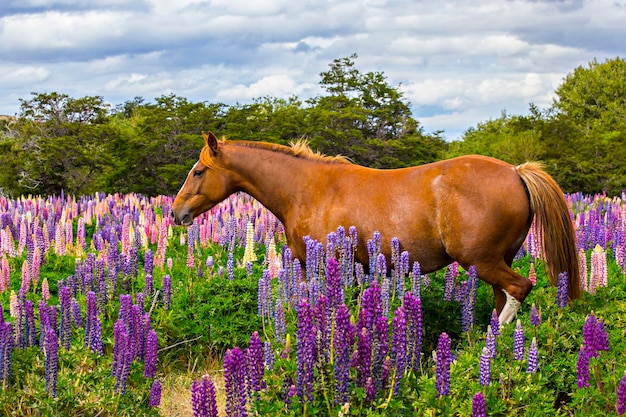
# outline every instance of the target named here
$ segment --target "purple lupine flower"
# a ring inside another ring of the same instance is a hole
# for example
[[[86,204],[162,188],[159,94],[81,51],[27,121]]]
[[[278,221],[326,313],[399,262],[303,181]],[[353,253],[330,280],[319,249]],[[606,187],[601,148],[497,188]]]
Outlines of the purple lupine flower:
[[[577,361],[577,384],[578,388],[588,387],[590,378],[589,371],[589,366],[590,358],[588,350],[586,349],[584,345],[581,345]]]
[[[145,350],[144,369],[143,377],[147,378],[155,378],[157,367],[158,336],[154,329],[150,329],[147,334]]]
[[[521,324],[521,321],[518,319],[516,323],[516,328],[514,332],[514,338],[513,355],[514,359],[519,361],[523,360],[525,351],[524,346],[524,331]]]
[[[493,333],[494,336],[499,336],[500,334],[499,318],[496,309],[494,309],[491,316],[490,323],[491,329]]]
[[[407,350],[408,362],[407,364],[408,368],[416,372],[419,370],[423,333],[423,322],[421,301],[419,295],[415,295],[411,292],[406,292],[404,298],[404,304],[407,314]]]
[[[171,304],[171,299],[172,285],[171,278],[170,276],[166,274],[163,278],[163,282],[162,293],[164,308],[169,311]]]
[[[45,346],[44,350],[45,354],[45,360],[46,390],[53,398],[56,397],[57,391],[58,365],[58,340],[56,332],[53,328],[47,326],[45,336]]]
[[[357,386],[365,388],[366,379],[370,377],[371,367],[371,337],[366,327],[362,327],[357,336],[357,348],[353,359],[357,374]]]
[[[308,402],[312,400],[312,393],[315,358],[315,345],[316,333],[313,321],[313,314],[310,306],[304,298],[299,304],[298,308],[297,339],[297,365],[296,386],[298,390],[298,395],[303,403]]]
[[[487,417],[486,410],[486,405],[484,396],[482,392],[478,392],[473,396],[472,403],[472,417]]]
[[[144,254],[144,274],[147,275],[152,275],[153,273],[153,253],[151,249],[147,248]]]
[[[598,354],[595,350],[596,328],[597,320],[595,314],[592,312],[586,319],[583,328],[583,345],[588,352],[591,357],[597,356]]]
[[[80,328],[84,326],[84,324],[79,304],[78,303],[74,297],[71,298],[71,303],[72,317],[74,324],[75,327]]]
[[[450,340],[448,334],[444,332],[439,335],[438,344],[436,355],[436,397],[443,395],[450,395],[450,367],[451,361]]]
[[[92,352],[96,353],[100,356],[104,356],[104,352],[102,340],[102,328],[100,318],[96,317],[92,324],[92,328],[91,335],[89,343],[89,347],[91,348]]]
[[[452,301],[453,297],[455,281],[455,271],[451,264],[446,268],[444,281],[444,301]]]
[[[395,312],[393,320],[393,330],[391,356],[392,362],[395,366],[396,371],[393,391],[396,396],[399,391],[400,382],[404,374],[406,367],[406,346],[407,338],[406,313],[404,308],[401,305]]]
[[[339,305],[343,303],[343,291],[341,279],[341,272],[339,268],[339,264],[335,258],[329,258],[327,262],[326,279],[327,277],[327,287],[326,294],[328,298],[329,306],[333,311],[336,310]]]
[[[87,292],[87,301],[85,325],[84,346],[90,347],[94,325],[97,315],[96,294],[92,291]]]
[[[264,374],[264,363],[263,346],[258,332],[256,331],[251,334],[248,350],[246,348],[247,371],[247,375],[249,382],[250,388],[253,392],[257,392],[264,388],[263,378]]]
[[[595,351],[609,351],[609,341],[608,334],[605,328],[605,325],[602,319],[598,319],[596,325],[594,343],[594,347]]]
[[[36,339],[36,331],[34,315],[34,306],[31,300],[24,300],[23,303],[24,316],[23,323],[25,327],[24,329],[25,345],[26,347],[31,346],[35,346],[37,342]]]
[[[491,358],[495,358],[497,355],[497,346],[496,337],[493,333],[491,326],[492,325],[488,325],[486,336],[486,347],[490,352]]]
[[[149,299],[151,298],[153,293],[154,293],[154,284],[153,275],[151,274],[146,274],[144,278],[145,283],[144,290],[145,297]]]
[[[8,386],[11,374],[11,359],[14,346],[14,342],[15,338],[13,332],[13,325],[9,322],[0,323],[0,385],[4,387]]]
[[[258,311],[257,314],[265,323],[265,319],[268,315],[268,304],[267,289],[265,277],[267,275],[269,275],[269,270],[267,274],[266,273],[267,270],[264,270],[262,276],[259,278],[257,288],[257,307]]]
[[[61,317],[60,334],[61,344],[66,350],[70,350],[71,338],[71,319],[72,321],[71,313],[71,301],[70,288],[65,285],[61,287],[59,297],[61,313]]]
[[[375,393],[382,389],[383,383],[382,373],[389,346],[389,328],[387,316],[379,316],[375,323],[371,337],[371,354],[372,358],[370,375],[371,375],[374,385]]]
[[[330,358],[331,331],[330,326],[330,311],[328,303],[328,299],[325,294],[321,294],[313,309],[313,323],[316,333],[316,354],[315,356],[318,361],[324,362],[328,362]]]
[[[490,382],[491,368],[491,352],[488,347],[484,347],[480,356],[479,377],[479,383],[483,386],[489,386]]]
[[[625,370],[622,377],[617,391],[617,395],[616,410],[618,415],[622,415],[626,413],[626,372]]]
[[[40,331],[40,336],[39,345],[41,350],[43,351],[45,346],[45,342],[46,328],[50,327],[49,314],[49,310],[45,300],[41,299],[39,302],[38,309],[39,313]]]
[[[130,347],[130,339],[127,325],[120,319],[114,324],[114,344],[112,368],[112,375],[116,378],[115,390],[119,393],[125,393],[126,385],[131,363],[133,359],[132,351]]]
[[[387,270],[386,259],[384,255],[385,254],[379,253],[376,259],[376,268],[374,277],[377,279],[381,279],[381,278],[386,276]]]
[[[535,373],[538,369],[538,348],[537,341],[535,337],[533,337],[530,348],[529,347],[528,356],[527,373]]]
[[[372,401],[375,397],[376,391],[375,386],[373,382],[372,377],[368,377],[365,385],[366,399],[368,401]]]
[[[243,353],[237,346],[226,351],[224,358],[224,384],[226,395],[226,416],[231,417],[243,417],[247,416],[246,402],[247,400],[247,391],[245,382],[245,358]]]
[[[204,375],[201,380],[194,380],[192,384],[191,390],[192,406],[194,417],[218,417],[217,405],[216,403],[215,388],[213,382],[208,375]]]
[[[227,275],[229,280],[234,280],[235,276],[234,275],[234,255],[232,251],[229,251],[228,255],[227,264]]]
[[[568,285],[568,272],[563,272],[558,274],[557,289],[557,300],[556,302],[558,307],[563,308],[567,305]]]
[[[531,309],[530,321],[532,325],[536,327],[540,325],[541,323],[541,318],[537,309],[534,303],[533,302]]]
[[[157,379],[155,379],[152,384],[150,393],[149,406],[154,408],[158,408],[160,404],[162,392],[162,386],[161,382]]]
[[[264,355],[264,361],[265,369],[269,370],[271,371],[275,362],[274,352],[273,352],[271,344],[269,341],[265,341],[263,345]]]
[[[421,267],[419,262],[415,260],[411,273],[411,281],[412,291],[416,296],[420,297],[421,293]]]
[[[350,368],[350,356],[354,342],[354,327],[350,321],[350,315],[348,307],[344,304],[340,304],[337,308],[335,319],[334,352],[335,402],[339,404],[345,404],[348,400],[348,388]]]

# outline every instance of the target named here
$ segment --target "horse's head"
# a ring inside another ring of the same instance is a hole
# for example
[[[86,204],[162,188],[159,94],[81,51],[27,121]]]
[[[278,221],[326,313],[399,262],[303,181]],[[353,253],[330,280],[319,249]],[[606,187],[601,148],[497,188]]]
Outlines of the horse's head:
[[[208,135],[204,134],[205,146],[200,153],[200,157],[189,173],[172,206],[172,215],[176,224],[190,225],[197,216],[205,212],[226,198],[233,192],[227,171],[216,164],[216,160],[219,156],[219,144],[215,135],[211,131]]]

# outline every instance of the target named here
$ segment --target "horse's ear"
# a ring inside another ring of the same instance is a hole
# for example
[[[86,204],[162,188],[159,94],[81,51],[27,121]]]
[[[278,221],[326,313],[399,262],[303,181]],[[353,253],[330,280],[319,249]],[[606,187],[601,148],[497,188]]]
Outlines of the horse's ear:
[[[217,137],[212,133],[214,132],[209,132],[208,135],[203,132],[203,137],[205,141],[205,145],[210,149],[213,154],[216,154],[218,150],[218,142]]]

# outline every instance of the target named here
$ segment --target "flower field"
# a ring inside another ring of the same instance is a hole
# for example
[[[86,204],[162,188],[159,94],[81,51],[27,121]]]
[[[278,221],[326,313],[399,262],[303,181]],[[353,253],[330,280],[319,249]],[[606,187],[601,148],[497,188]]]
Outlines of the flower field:
[[[173,375],[186,375],[190,381],[181,400],[188,403],[188,415],[202,416],[289,415],[459,415],[622,415],[626,410],[626,209],[625,199],[600,196],[569,195],[577,235],[584,296],[566,305],[566,279],[554,288],[547,285],[537,234],[532,232],[512,265],[535,286],[513,323],[500,326],[493,312],[494,300],[491,288],[478,279],[472,267],[465,271],[456,264],[430,275],[420,274],[419,263],[410,264],[397,239],[392,239],[392,259],[381,256],[381,235],[368,236],[369,265],[365,268],[352,260],[358,229],[330,231],[325,243],[307,239],[307,259],[295,260],[285,243],[281,224],[248,195],[235,195],[198,219],[190,228],[175,227],[170,217],[171,196],[100,195],[0,199],[0,415],[170,416],[187,414],[165,406],[173,389]],[[203,375],[211,366],[219,378]]]

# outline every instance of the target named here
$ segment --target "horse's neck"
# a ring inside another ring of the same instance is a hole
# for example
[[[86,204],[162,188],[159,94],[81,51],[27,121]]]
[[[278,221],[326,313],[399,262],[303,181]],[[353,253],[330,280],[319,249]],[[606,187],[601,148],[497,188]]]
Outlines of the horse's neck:
[[[232,171],[237,183],[236,187],[238,191],[243,191],[255,198],[276,216],[284,224],[288,213],[295,204],[307,204],[297,198],[302,191],[308,189],[309,172],[314,169],[315,162],[302,158],[297,158],[285,153],[258,148],[230,145],[225,154],[225,161],[228,169]]]

